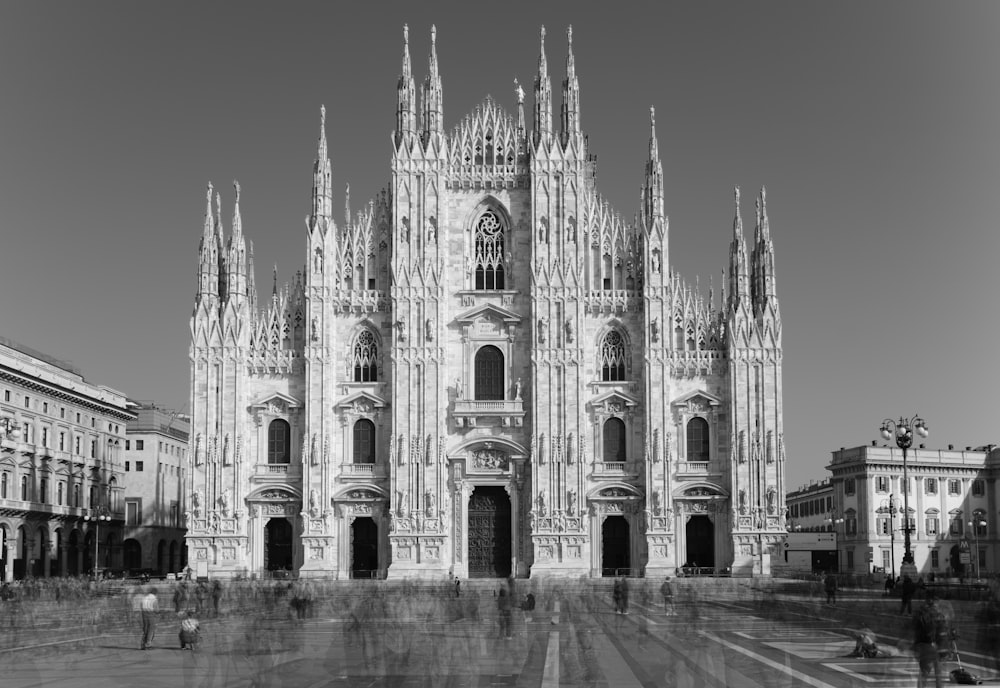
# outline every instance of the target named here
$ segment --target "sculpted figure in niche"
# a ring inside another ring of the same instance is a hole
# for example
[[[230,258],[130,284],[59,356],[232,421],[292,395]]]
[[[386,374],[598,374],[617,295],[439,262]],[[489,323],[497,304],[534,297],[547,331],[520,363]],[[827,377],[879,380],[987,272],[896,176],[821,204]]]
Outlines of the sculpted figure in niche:
[[[461,378],[457,377],[455,380],[456,399],[460,400],[464,398],[463,393],[463,384]]]
[[[659,327],[658,318],[654,317],[651,321],[650,324],[651,339],[654,343],[659,341]]]
[[[769,514],[774,514],[776,509],[776,491],[773,486],[769,486],[767,490],[767,510]]]
[[[548,326],[548,317],[544,317],[539,319],[538,324],[538,339],[539,343],[545,343],[546,339],[546,334]]]
[[[320,249],[316,249],[314,263],[314,272],[318,273],[322,273],[323,269],[323,257],[322,253]]]
[[[540,516],[546,516],[546,506],[544,497],[544,493],[540,490],[537,500],[537,511]]]
[[[191,510],[195,518],[200,518],[202,507],[202,495],[201,491],[196,491],[192,493],[191,502]]]
[[[395,327],[397,331],[397,337],[398,341],[406,341],[405,322],[401,319],[395,321]]]
[[[434,340],[434,323],[432,319],[428,318],[425,322],[425,337],[426,341],[430,342]]]
[[[316,317],[312,317],[310,328],[311,338],[312,341],[318,341],[319,337],[318,330],[318,320]]]
[[[434,493],[429,490],[425,494],[425,504],[426,512],[427,516],[433,516],[436,504]]]
[[[315,489],[311,489],[309,496],[309,505],[310,515],[314,518],[318,517],[319,509],[319,500],[317,492]]]
[[[747,515],[747,494],[745,489],[741,489],[739,492],[739,513],[743,515]]]
[[[229,513],[231,498],[231,490],[227,487],[223,492],[219,499],[219,503],[223,517],[228,517]]]
[[[575,490],[569,490],[567,494],[567,513],[570,515],[575,515],[576,511],[576,494]]]
[[[436,220],[433,216],[428,220],[427,227],[427,241],[430,243],[436,242],[438,237],[437,227]]]
[[[514,396],[515,400],[522,400],[522,383],[521,378],[518,378],[515,383],[514,388]]]
[[[566,339],[567,343],[573,343],[574,339],[574,332],[573,325],[571,320],[567,320],[565,324]]]
[[[660,273],[660,252],[658,249],[654,249],[652,253],[652,269],[653,273]]]
[[[410,223],[408,217],[403,216],[400,223],[401,225],[401,239],[403,243],[409,242],[410,232]]]

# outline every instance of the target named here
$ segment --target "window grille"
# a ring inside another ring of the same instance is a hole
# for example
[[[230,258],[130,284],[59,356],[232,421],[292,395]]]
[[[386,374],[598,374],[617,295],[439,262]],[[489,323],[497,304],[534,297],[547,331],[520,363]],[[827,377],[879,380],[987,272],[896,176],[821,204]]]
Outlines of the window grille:
[[[480,290],[496,290],[505,288],[504,279],[504,227],[498,215],[493,210],[487,210],[477,221],[475,233],[475,289]]]
[[[354,382],[377,382],[377,345],[373,332],[366,330],[360,333],[354,348],[353,362],[354,366]]]
[[[625,381],[626,365],[625,344],[621,333],[616,330],[611,330],[604,338],[601,348],[601,368],[603,381]]]

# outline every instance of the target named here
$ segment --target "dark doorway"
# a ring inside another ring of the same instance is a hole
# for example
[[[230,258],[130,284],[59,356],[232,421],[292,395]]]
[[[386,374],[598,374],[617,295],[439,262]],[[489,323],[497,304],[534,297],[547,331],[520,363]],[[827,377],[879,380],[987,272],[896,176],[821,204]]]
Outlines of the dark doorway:
[[[161,539],[158,543],[157,548],[157,571],[160,575],[164,575],[169,572],[175,572],[172,568],[167,568],[166,551],[166,541]]]
[[[264,541],[265,557],[264,566],[267,571],[277,571],[282,570],[291,571],[293,567],[292,546],[292,525],[286,518],[271,518],[265,526]]]
[[[352,578],[376,578],[378,571],[378,529],[373,519],[369,517],[357,517],[351,525],[352,543],[352,550],[351,573]]]
[[[474,578],[505,578],[511,576],[511,506],[509,497],[503,487],[491,486],[487,487],[476,487],[469,500],[469,577]]]
[[[6,528],[1,526],[0,527],[0,581],[6,581],[7,562],[8,552],[8,547],[10,536]]]
[[[959,545],[954,545],[950,548],[949,557],[949,564],[954,576],[962,576],[964,572]]]
[[[136,570],[142,568],[142,556],[140,543],[134,539],[128,539],[123,543],[124,561],[124,568]]]
[[[711,568],[715,566],[714,526],[707,515],[691,516],[686,525],[687,559],[686,566],[701,568]]]
[[[602,524],[602,576],[611,576],[631,575],[630,564],[630,542],[629,525],[624,516],[608,516]]]
[[[80,574],[79,556],[80,554],[80,540],[79,531],[73,530],[70,534],[67,555],[67,575],[75,576]]]
[[[178,572],[182,570],[183,566],[179,564],[177,554],[178,546],[176,541],[171,541],[169,548],[169,566],[171,571]]]

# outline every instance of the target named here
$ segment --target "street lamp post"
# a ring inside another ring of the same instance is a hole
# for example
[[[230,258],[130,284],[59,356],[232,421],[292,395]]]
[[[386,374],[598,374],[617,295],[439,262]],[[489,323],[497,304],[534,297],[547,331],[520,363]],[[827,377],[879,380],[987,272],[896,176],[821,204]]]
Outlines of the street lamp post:
[[[88,522],[93,522],[95,526],[94,551],[94,578],[98,579],[99,563],[99,527],[101,522],[109,522],[113,519],[106,506],[102,505],[92,509],[90,513],[84,516],[84,520]]]
[[[923,439],[929,435],[929,428],[923,419],[916,415],[908,420],[901,417],[896,421],[889,419],[884,420],[879,431],[884,439],[888,440],[895,436],[896,445],[903,450],[903,496],[904,500],[903,515],[904,549],[903,564],[914,564],[911,545],[908,498],[909,494],[907,451],[912,446],[914,429]]]
[[[981,578],[980,572],[979,557],[978,532],[980,527],[986,527],[987,525],[986,521],[979,516],[975,514],[975,520],[967,522],[973,532],[975,544],[975,550],[974,557],[977,581]]]
[[[881,514],[888,514],[890,519],[890,525],[889,529],[890,539],[891,578],[895,581],[895,571],[894,528],[894,517],[897,512],[897,508],[895,504],[894,496],[891,493],[888,500],[883,500],[882,504],[877,511]]]
[[[4,439],[8,438],[16,442],[19,441],[22,433],[20,429],[17,425],[17,420],[12,417],[5,416],[0,418],[0,433],[2,433],[0,439]]]

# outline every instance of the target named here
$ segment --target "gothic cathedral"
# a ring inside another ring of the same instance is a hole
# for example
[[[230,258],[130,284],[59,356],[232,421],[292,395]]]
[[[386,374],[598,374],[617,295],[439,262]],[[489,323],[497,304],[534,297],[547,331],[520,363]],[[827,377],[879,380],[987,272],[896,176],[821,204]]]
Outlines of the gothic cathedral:
[[[279,571],[341,578],[665,575],[684,565],[732,570],[733,575],[766,575],[785,529],[781,327],[764,190],[757,196],[755,239],[748,252],[743,235],[738,188],[728,274],[718,299],[704,297],[670,269],[662,171],[653,116],[639,213],[631,223],[612,210],[596,189],[596,161],[581,128],[581,103],[570,32],[557,130],[543,32],[529,130],[521,86],[515,89],[514,115],[489,97],[446,134],[434,32],[419,108],[406,29],[392,147],[391,184],[359,212],[335,221],[325,126],[321,126],[303,271],[258,307],[251,245],[243,237],[237,184],[231,231],[225,239],[219,198],[209,185],[190,349],[192,432],[189,470],[188,557],[197,574],[225,577]]]

